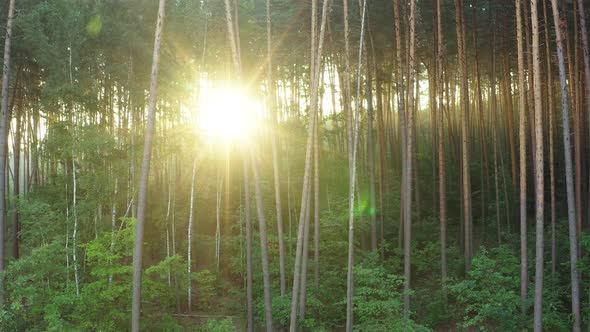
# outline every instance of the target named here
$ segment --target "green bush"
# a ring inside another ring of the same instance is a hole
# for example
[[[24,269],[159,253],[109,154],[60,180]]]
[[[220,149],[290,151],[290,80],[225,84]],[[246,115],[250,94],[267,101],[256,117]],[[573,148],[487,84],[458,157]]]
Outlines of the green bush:
[[[462,317],[462,321],[459,325],[464,328],[477,327],[481,330],[508,331],[517,331],[522,323],[520,314],[519,277],[519,264],[518,256],[509,248],[503,246],[488,251],[483,247],[473,259],[471,268],[467,279],[448,283],[450,292],[456,302],[457,317]]]

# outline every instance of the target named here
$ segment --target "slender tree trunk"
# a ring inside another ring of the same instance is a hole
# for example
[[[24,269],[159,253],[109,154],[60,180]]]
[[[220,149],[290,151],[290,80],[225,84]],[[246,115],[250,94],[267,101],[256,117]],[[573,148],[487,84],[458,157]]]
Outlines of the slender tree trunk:
[[[315,50],[315,55],[312,59],[313,69],[311,76],[312,79],[310,103],[311,102],[307,141],[306,146],[306,152],[301,200],[301,206],[299,220],[294,272],[290,319],[290,331],[295,332],[297,323],[297,310],[298,296],[300,288],[301,265],[303,250],[303,237],[305,218],[305,205],[310,194],[308,187],[311,180],[311,166],[313,147],[313,143],[315,128],[315,123],[317,119],[318,96],[321,58],[326,24],[328,12],[329,0],[323,3],[320,31],[320,39],[316,50],[314,41],[311,48]],[[312,18],[314,17],[317,6],[317,0],[312,0]],[[313,28],[311,39],[315,41],[315,28]],[[315,27],[315,19],[312,19],[312,27]]]
[[[590,52],[588,40],[588,34],[586,22],[586,14],[584,4],[585,1],[581,0],[577,0],[578,13],[579,17],[579,21],[581,36],[582,47],[584,66],[584,83],[585,89],[586,111],[586,116],[590,115]],[[580,96],[581,100],[583,100],[582,96]]]
[[[141,306],[141,288],[142,272],[143,244],[145,217],[145,212],[147,200],[147,194],[152,148],[152,144],[155,128],[155,122],[157,95],[157,86],[158,68],[160,53],[160,47],[163,31],[166,0],[159,0],[159,5],[155,36],[152,65],[151,74],[150,93],[148,111],[148,121],[146,131],[142,164],[142,170],[139,193],[136,230],[135,246],[133,258],[133,287],[132,310],[132,332],[139,332],[140,328]]]
[[[527,242],[527,217],[526,202],[527,198],[526,155],[526,110],[524,64],[524,56],[522,26],[521,5],[521,0],[515,0],[516,9],[517,29],[518,68],[519,109],[519,140],[520,162],[520,191],[519,195],[520,201],[520,239],[521,269],[520,273],[521,279],[520,289],[521,301],[521,311],[524,317],[526,313],[526,303],[528,288],[528,265]]]
[[[306,203],[305,212],[304,236],[303,241],[302,267],[301,268],[301,284],[299,298],[299,320],[304,322],[305,318],[305,313],[307,285],[307,281],[309,246],[309,228],[310,224],[311,204],[311,195],[308,195],[308,199]],[[311,191],[311,183],[309,183],[308,191],[312,192]]]
[[[314,142],[314,158],[313,156],[314,162],[314,283],[316,287],[319,285],[319,266],[320,268],[319,259],[319,253],[320,227],[320,185],[319,180],[320,176],[319,171],[320,171],[319,164],[319,138],[320,140],[319,131],[319,121],[316,121],[315,125]]]
[[[571,136],[570,126],[569,103],[569,96],[564,57],[564,40],[561,29],[560,17],[557,0],[551,0],[556,38],[559,73],[562,98],[562,117],[563,135],[564,151],[567,201],[568,221],[570,249],[570,267],[572,298],[572,314],[574,318],[573,331],[580,331],[580,298],[579,277],[577,265],[578,261],[577,234],[576,215],[573,178],[573,171],[570,136]]]
[[[270,283],[270,274],[268,254],[268,243],[266,225],[262,197],[262,192],[260,186],[260,181],[258,172],[258,168],[253,151],[251,149],[250,154],[250,159],[253,176],[257,211],[259,227],[261,250],[261,260],[263,276],[265,310],[266,328],[267,332],[272,332],[272,301]]]
[[[555,189],[554,144],[554,114],[553,105],[554,101],[553,92],[553,78],[550,45],[550,23],[547,12],[547,1],[543,0],[543,11],[545,26],[545,36],[547,71],[547,85],[548,107],[549,135],[549,156],[550,178],[550,195],[551,217],[551,259],[552,263],[551,267],[552,273],[555,277],[557,267],[556,256],[557,258],[556,237],[556,202]]]
[[[464,231],[465,241],[464,239],[465,270],[469,271],[471,264],[472,251],[471,244],[472,225],[471,220],[471,193],[470,174],[469,151],[469,98],[466,53],[464,39],[465,34],[464,27],[463,0],[456,0],[456,16],[457,24],[456,28],[458,41],[459,70],[461,81],[461,111],[462,109],[461,129],[462,145],[461,143],[462,155],[462,172],[463,204]]]
[[[444,121],[443,117],[444,109],[444,74],[443,63],[444,51],[443,44],[442,15],[441,0],[437,0],[437,66],[439,96],[438,111],[438,122],[437,126],[438,132],[439,190],[439,207],[441,251],[441,277],[443,289],[445,285],[447,276],[447,238],[446,231],[447,227],[446,220],[446,192],[445,157],[444,130]]]
[[[247,332],[253,332],[253,290],[252,281],[253,277],[252,264],[252,227],[251,222],[250,199],[250,190],[248,164],[246,157],[243,162],[244,170],[244,181],[245,201],[244,205],[246,222],[246,248],[247,270],[246,286],[247,290],[246,294],[247,300]]]
[[[543,133],[542,112],[541,87],[540,56],[539,47],[539,27],[537,9],[537,0],[531,0],[531,13],[532,29],[533,75],[535,114],[535,175],[536,231],[536,250],[535,273],[535,294],[534,317],[534,330],[538,332],[542,331],[543,280],[544,264],[544,259],[543,255],[544,249],[544,179]]]
[[[191,314],[192,308],[192,247],[192,236],[193,232],[194,212],[194,207],[195,185],[196,176],[197,158],[195,157],[193,161],[192,169],[191,192],[190,196],[189,217],[187,232],[187,273],[188,277],[187,290],[187,311]]]
[[[116,212],[117,214],[116,205],[116,199],[118,191],[118,178],[116,178],[115,181],[114,194],[112,198],[111,219],[111,234],[110,255],[114,255],[115,238],[116,224]],[[112,273],[109,277],[109,284],[111,284],[113,280],[113,276]],[[108,265],[112,266],[113,261],[110,261]],[[168,277],[169,283],[170,285],[170,277]]]
[[[407,145],[405,105],[405,97],[403,75],[401,29],[401,17],[399,5],[399,0],[394,0],[394,17],[395,25],[396,47],[396,73],[398,85],[398,107],[401,142],[402,171],[401,188],[405,188],[406,177],[403,171],[407,153]],[[403,192],[400,196],[400,210],[398,242],[399,249],[402,249],[403,236],[404,208],[404,196]]]
[[[354,202],[356,186],[356,165],[359,130],[360,102],[362,63],[362,54],[364,35],[364,29],[366,10],[366,0],[363,0],[361,11],[361,21],[360,34],[358,62],[357,83],[357,91],[356,106],[354,118],[354,124],[352,142],[352,158],[349,167],[349,215],[348,250],[347,273],[347,295],[346,318],[346,331],[351,332],[353,328],[353,307],[354,285],[354,277],[353,273],[354,263]]]
[[[13,256],[16,261],[19,257],[19,245],[20,237],[19,233],[20,231],[19,214],[18,201],[20,197],[20,162],[21,156],[20,152],[21,140],[21,127],[22,117],[20,113],[22,112],[22,104],[20,104],[15,114],[15,120],[16,126],[14,134],[13,157],[13,176],[14,188],[13,190],[15,199],[14,202],[14,210],[12,218],[13,236],[12,248]],[[21,100],[23,95],[19,94]]]
[[[78,227],[77,204],[77,198],[76,200],[77,192],[77,186],[76,171],[75,158],[72,150],[72,167],[73,189],[73,194],[72,209],[74,221],[74,226],[72,238],[73,243],[72,243],[74,271],[76,291],[76,295],[79,296],[80,294],[79,278],[79,274],[78,269],[79,269],[77,257],[77,235]]]
[[[414,98],[413,91],[415,70],[415,0],[410,0],[409,30],[409,39],[408,88],[408,101],[407,124],[406,133],[407,137],[406,142],[407,146],[405,166],[406,179],[404,193],[406,196],[404,200],[404,294],[404,316],[409,318],[410,306],[410,294],[409,296],[411,277],[411,246],[412,208],[411,203],[412,183],[413,157],[413,146],[414,140],[413,136],[414,118],[413,110],[414,108]]]
[[[348,0],[343,0],[344,32],[345,53],[344,57],[345,63],[344,84],[344,108],[346,119],[346,127],[347,131],[346,136],[347,149],[348,153],[349,171],[350,173],[350,167],[352,163],[352,154],[353,126],[352,121],[351,98],[351,71],[350,58],[349,33],[348,10]]]
[[[15,12],[15,0],[9,0],[8,12],[8,16],[6,24],[6,30],[4,50],[2,86],[2,95],[0,121],[0,174],[3,176],[0,176],[0,273],[5,270],[5,239],[6,217],[6,189],[5,178],[7,158],[6,152],[8,133],[8,97],[10,70],[11,54],[11,42],[13,23],[13,19]],[[4,303],[3,289],[4,291],[4,284],[3,277],[0,277],[0,303]]]
[[[375,196],[375,173],[373,127],[373,107],[372,84],[371,66],[369,64],[369,59],[368,48],[365,56],[366,60],[367,76],[367,81],[365,86],[366,90],[367,106],[367,155],[368,161],[369,183],[369,195],[370,207],[369,214],[371,222],[371,250],[376,253],[377,249],[377,223],[375,211],[376,211]],[[369,44],[366,41],[365,44]]]
[[[273,163],[275,198],[277,221],[277,226],[279,250],[280,293],[281,295],[285,295],[286,291],[285,266],[283,224],[281,197],[279,161],[278,158],[277,143],[278,129],[277,116],[278,110],[275,106],[275,97],[273,76],[272,53],[271,15],[270,6],[270,0],[266,0],[267,39],[267,73],[268,95],[267,101],[272,122],[272,126],[273,130],[272,134],[271,143]]]

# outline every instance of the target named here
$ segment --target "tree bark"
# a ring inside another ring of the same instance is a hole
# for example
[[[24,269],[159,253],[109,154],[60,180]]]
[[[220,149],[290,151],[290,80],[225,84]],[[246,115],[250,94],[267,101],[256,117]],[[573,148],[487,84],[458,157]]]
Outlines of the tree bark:
[[[516,9],[517,29],[518,70],[519,108],[519,141],[520,163],[520,191],[519,195],[520,203],[520,249],[521,269],[520,273],[521,281],[520,287],[521,305],[521,314],[526,315],[526,303],[528,288],[528,265],[527,242],[527,217],[526,202],[527,198],[526,155],[526,110],[524,64],[524,56],[522,26],[521,5],[521,0],[515,0]]]
[[[541,332],[543,324],[542,319],[543,309],[543,287],[544,259],[543,255],[544,249],[544,172],[543,137],[543,124],[542,111],[541,88],[540,56],[539,47],[539,27],[537,9],[537,0],[531,0],[532,41],[533,73],[533,77],[535,113],[535,207],[536,221],[536,250],[535,273],[535,294],[534,317],[534,328],[535,332]]]
[[[261,253],[261,260],[263,276],[265,310],[266,328],[267,332],[272,332],[272,302],[270,282],[270,273],[268,255],[268,245],[266,225],[262,197],[262,192],[260,186],[260,181],[258,172],[258,168],[253,151],[251,149],[250,154],[250,159],[253,176],[257,211],[259,226]]]
[[[463,207],[464,229],[464,241],[465,271],[469,271],[471,265],[472,251],[471,242],[472,227],[471,216],[471,190],[469,152],[469,97],[467,68],[467,64],[464,37],[465,39],[463,4],[463,0],[456,0],[456,21],[457,39],[459,62],[459,74],[461,81],[461,127],[462,171]]]
[[[306,149],[306,153],[304,169],[303,184],[301,199],[301,203],[295,260],[293,284],[290,319],[290,331],[295,332],[297,323],[297,310],[298,296],[300,289],[301,264],[303,251],[303,237],[305,218],[305,205],[310,194],[308,189],[311,179],[311,165],[313,149],[313,143],[315,128],[315,124],[317,120],[317,111],[320,70],[321,58],[326,24],[328,12],[329,0],[323,3],[320,31],[320,39],[316,50],[314,41],[311,48],[315,50],[315,56],[312,58],[313,70],[311,74],[312,81],[310,103],[311,101]],[[315,8],[317,8],[317,0],[312,0],[312,17],[315,17]],[[315,41],[315,28],[313,28],[311,39]],[[311,26],[315,26],[314,21]]]
[[[277,116],[278,110],[275,105],[275,97],[273,75],[272,54],[271,13],[270,0],[266,0],[267,39],[267,81],[268,91],[267,102],[272,122],[271,145],[273,161],[274,186],[275,194],[275,199],[277,222],[277,231],[279,250],[280,293],[283,296],[286,292],[285,266],[284,247],[283,223],[281,197],[279,161],[277,148],[278,144],[278,121]]]
[[[441,0],[437,0],[437,57],[438,91],[439,97],[438,110],[438,122],[437,126],[438,132],[438,153],[439,175],[439,207],[440,229],[441,253],[441,278],[443,290],[445,285],[447,276],[447,257],[446,252],[447,242],[446,227],[447,229],[446,210],[446,194],[445,155],[444,132],[444,120],[443,116],[444,110],[444,76],[443,63],[444,51],[443,44],[442,15]]]
[[[410,0],[409,30],[409,39],[408,80],[408,102],[407,123],[406,133],[407,137],[406,142],[407,145],[406,158],[404,169],[406,174],[406,179],[404,193],[406,196],[404,200],[404,294],[404,316],[408,319],[410,311],[410,304],[411,266],[411,253],[412,201],[411,197],[412,191],[413,155],[413,150],[414,136],[413,138],[414,116],[413,112],[414,106],[414,96],[412,87],[414,86],[415,64],[415,0]]]
[[[353,307],[354,285],[354,276],[353,272],[354,266],[354,204],[356,180],[356,164],[358,143],[359,129],[360,101],[362,64],[362,54],[364,35],[364,29],[366,10],[366,0],[363,0],[361,11],[361,21],[360,34],[358,62],[356,110],[355,110],[353,135],[352,142],[352,158],[349,167],[349,215],[348,250],[347,273],[347,295],[346,318],[346,331],[351,332],[353,329]]]
[[[145,217],[145,212],[147,200],[148,183],[150,170],[150,165],[152,150],[152,143],[155,129],[155,125],[157,94],[157,83],[160,53],[160,48],[163,30],[166,0],[159,0],[159,5],[154,44],[152,66],[151,72],[150,93],[148,109],[148,119],[145,138],[142,165],[142,170],[138,202],[135,245],[133,259],[133,287],[132,310],[132,332],[139,332],[140,328],[141,306],[141,288],[142,272],[143,244]]]
[[[247,332],[253,332],[253,285],[252,256],[252,228],[251,221],[250,198],[250,191],[249,176],[248,163],[245,157],[243,161],[244,175],[244,190],[245,200],[244,204],[246,228],[246,250],[247,270],[246,285],[247,315]]]
[[[5,270],[5,239],[6,217],[6,177],[3,175],[6,173],[7,153],[8,117],[8,97],[10,70],[11,54],[11,42],[13,23],[13,19],[15,11],[15,0],[10,0],[8,8],[8,16],[6,24],[6,30],[4,50],[2,85],[2,95],[0,121],[0,274]],[[3,277],[0,277],[0,303],[4,303],[3,289],[4,291],[4,284]]]
[[[565,167],[568,220],[570,260],[570,268],[572,299],[572,314],[574,318],[573,331],[580,331],[580,297],[579,278],[577,265],[578,261],[578,250],[577,245],[578,237],[577,233],[576,216],[573,176],[573,171],[570,136],[571,136],[569,106],[569,96],[564,57],[564,38],[561,29],[561,23],[557,0],[551,0],[553,15],[554,27],[556,36],[558,63],[562,101],[562,116],[563,136]]]
[[[195,183],[196,177],[196,165],[197,161],[196,156],[193,161],[192,170],[191,190],[190,195],[189,218],[188,222],[187,235],[187,273],[188,277],[187,292],[187,312],[190,314],[192,310],[192,279],[191,275],[192,273],[192,236],[193,232],[194,210]]]

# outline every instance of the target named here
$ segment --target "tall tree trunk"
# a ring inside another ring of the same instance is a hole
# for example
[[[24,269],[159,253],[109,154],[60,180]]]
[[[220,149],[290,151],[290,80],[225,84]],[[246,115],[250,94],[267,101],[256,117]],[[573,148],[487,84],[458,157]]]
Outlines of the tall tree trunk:
[[[534,326],[534,330],[538,332],[542,331],[542,320],[544,259],[543,255],[544,249],[544,185],[543,127],[541,89],[540,55],[539,48],[539,27],[537,9],[537,0],[531,0],[532,41],[533,71],[533,77],[535,113],[535,183],[536,237],[535,285]]]
[[[310,194],[308,187],[311,180],[311,165],[313,149],[313,143],[315,128],[315,124],[317,120],[317,112],[319,87],[320,67],[325,30],[328,12],[329,0],[323,2],[319,41],[317,49],[315,47],[315,28],[312,29],[312,47],[315,51],[315,55],[312,59],[313,69],[311,76],[312,80],[310,102],[311,102],[305,160],[302,192],[297,241],[295,260],[292,297],[291,302],[290,325],[290,332],[296,331],[297,317],[297,310],[298,296],[300,289],[301,264],[303,251],[303,237],[305,218],[305,205]],[[315,13],[317,6],[317,0],[312,0],[312,27],[315,27]]]
[[[352,142],[352,158],[349,165],[349,214],[348,249],[347,272],[347,295],[346,318],[346,331],[351,332],[353,329],[353,307],[354,285],[354,276],[353,272],[354,266],[354,202],[356,186],[356,163],[358,148],[360,106],[360,102],[362,63],[362,54],[364,35],[364,28],[366,12],[366,0],[363,0],[361,11],[361,20],[357,78],[357,93]]]
[[[441,0],[437,0],[437,65],[436,65],[438,77],[438,96],[439,100],[438,107],[438,122],[437,126],[438,132],[438,146],[439,180],[439,206],[440,230],[441,252],[441,277],[443,289],[445,285],[447,276],[447,238],[446,231],[447,227],[446,212],[446,194],[445,155],[444,132],[444,120],[443,116],[444,110],[444,72],[443,65],[444,51],[443,44],[442,15]]]
[[[118,191],[118,178],[115,179],[114,193],[112,198],[111,217],[111,232],[110,255],[114,255],[115,238],[116,226],[116,212],[117,214],[116,205],[116,199]],[[109,276],[109,284],[111,284],[113,280],[113,276],[111,273]],[[168,281],[170,285],[170,274],[168,271]],[[109,263],[109,266],[112,266],[112,259]],[[169,258],[169,253],[168,256]]]
[[[252,283],[253,279],[252,262],[252,228],[251,221],[250,198],[250,191],[249,176],[248,163],[245,157],[243,162],[244,170],[244,184],[245,206],[244,206],[246,222],[246,250],[247,270],[246,285],[247,315],[247,332],[253,332],[253,290]]]
[[[581,30],[582,45],[584,62],[585,84],[586,92],[585,90],[586,98],[586,109],[587,113],[590,113],[590,59],[587,27],[585,19],[585,15],[588,15],[585,11],[584,4],[584,0],[577,0],[579,18],[580,32]]]
[[[19,258],[20,225],[19,220],[19,214],[18,201],[20,197],[20,162],[21,156],[20,152],[21,140],[21,124],[23,120],[21,115],[22,109],[22,104],[21,102],[15,114],[15,123],[16,125],[14,134],[13,155],[13,176],[14,188],[13,190],[15,199],[14,202],[14,211],[12,216],[13,238],[12,246],[13,256],[15,260]],[[22,100],[22,94],[19,94],[20,100]]]
[[[557,0],[551,0],[556,38],[559,73],[562,98],[562,120],[566,184],[568,220],[570,251],[570,267],[572,298],[572,314],[574,317],[573,331],[580,331],[580,297],[579,278],[577,265],[578,261],[577,234],[576,215],[573,178],[573,171],[570,136],[571,134],[570,126],[569,103],[569,96],[564,57],[564,40],[561,28],[561,24]]]
[[[313,158],[314,162],[314,283],[316,287],[319,285],[319,251],[320,229],[320,185],[319,180],[320,176],[319,171],[320,171],[319,162],[319,127],[320,121],[316,121],[315,125],[314,142],[314,148],[313,146],[314,154]]]
[[[372,84],[372,77],[368,48],[366,46],[366,52],[365,59],[366,57],[367,80],[365,87],[366,88],[367,108],[367,151],[369,180],[369,214],[371,222],[371,250],[376,253],[377,249],[377,223],[375,211],[376,211],[375,196],[375,173],[373,127],[373,107]],[[365,45],[368,44],[365,40]]]
[[[75,159],[74,154],[72,149],[72,170],[73,188],[73,192],[72,209],[74,221],[74,226],[72,238],[73,242],[73,249],[72,247],[73,252],[72,256],[73,256],[74,271],[76,291],[76,295],[80,296],[79,275],[79,269],[77,257],[77,238],[78,226],[77,203],[77,185],[76,170]]]
[[[271,144],[273,161],[274,186],[277,221],[277,231],[279,250],[280,293],[281,295],[285,295],[286,291],[285,266],[283,224],[281,197],[279,161],[278,158],[277,143],[278,129],[277,116],[278,110],[275,106],[275,97],[273,76],[272,53],[271,15],[270,6],[270,0],[266,0],[267,39],[267,77],[268,91],[267,102],[272,122]]]
[[[461,81],[461,138],[462,142],[461,146],[462,152],[462,179],[463,201],[464,234],[465,238],[464,243],[465,248],[464,252],[465,258],[465,270],[469,271],[471,264],[472,251],[471,244],[472,243],[471,236],[472,232],[471,227],[471,193],[470,174],[469,151],[469,134],[468,130],[469,122],[469,97],[466,54],[464,38],[465,36],[464,25],[463,0],[455,0],[456,10],[456,21],[457,39],[459,62],[459,74]]]
[[[353,126],[352,121],[351,98],[351,72],[350,57],[349,34],[348,9],[348,0],[343,0],[344,32],[345,55],[344,56],[345,63],[344,84],[344,92],[343,101],[346,120],[346,127],[347,131],[346,136],[347,149],[348,153],[349,171],[350,173],[350,166],[352,162],[352,154]]]
[[[140,328],[141,306],[141,287],[142,273],[143,243],[146,205],[151,156],[152,152],[152,143],[155,129],[155,125],[157,94],[157,82],[160,53],[160,47],[163,31],[166,0],[159,0],[159,5],[154,44],[151,75],[149,105],[148,106],[148,119],[146,131],[142,164],[142,170],[138,200],[136,232],[135,245],[133,259],[133,287],[132,310],[132,332],[139,332]]]
[[[407,153],[407,145],[405,101],[405,97],[403,77],[402,49],[401,24],[401,17],[399,5],[399,0],[394,0],[394,15],[395,27],[396,49],[396,73],[398,85],[397,89],[398,93],[398,108],[401,143],[402,174],[401,187],[405,189],[406,173],[403,171]],[[402,249],[403,236],[404,206],[405,195],[402,193],[400,196],[400,210],[398,242],[399,249]]]
[[[413,112],[414,106],[414,96],[412,87],[414,86],[415,64],[415,0],[410,0],[409,30],[408,88],[408,102],[407,123],[406,133],[407,137],[406,142],[407,146],[405,166],[406,179],[404,191],[405,196],[403,210],[404,208],[404,316],[409,318],[410,306],[410,296],[409,294],[411,282],[411,244],[412,210],[411,199],[412,189],[413,149],[414,137],[413,139],[414,116]]]
[[[8,8],[8,16],[6,24],[6,30],[4,50],[2,86],[2,95],[0,121],[0,274],[5,270],[5,239],[6,217],[6,178],[4,175],[6,171],[7,155],[6,155],[8,143],[7,144],[8,128],[8,97],[10,70],[11,54],[11,42],[13,23],[13,19],[15,11],[15,0],[10,0]],[[0,277],[0,303],[4,303],[4,298],[3,294],[4,288],[4,284],[3,277]]]
[[[192,276],[191,278],[192,270],[192,236],[193,232],[194,212],[194,204],[196,172],[196,168],[197,158],[195,157],[193,161],[192,170],[191,186],[190,197],[189,216],[187,232],[187,273],[188,277],[187,290],[187,312],[191,313],[192,309]]]
[[[268,243],[266,225],[262,197],[262,192],[260,186],[260,181],[258,172],[258,168],[253,151],[251,149],[250,154],[250,159],[253,176],[256,202],[256,206],[259,225],[261,252],[261,261],[263,276],[265,311],[266,328],[267,332],[272,332],[272,301],[270,283],[270,274],[268,254]]]
[[[519,196],[520,200],[520,249],[521,269],[520,273],[521,279],[520,289],[521,301],[521,311],[524,317],[526,313],[526,303],[528,288],[528,265],[527,242],[527,223],[526,196],[527,192],[526,161],[526,112],[524,64],[524,57],[521,10],[521,0],[515,0],[516,9],[517,29],[518,68],[519,109],[520,114],[519,119],[519,140],[520,162],[520,192]]]
[[[553,77],[550,46],[550,23],[547,12],[547,1],[543,0],[543,11],[545,26],[545,36],[547,71],[548,120],[549,122],[549,156],[550,178],[550,198],[551,220],[551,267],[552,273],[555,277],[557,266],[556,229],[556,202],[555,189],[554,144],[554,131],[555,133],[553,102],[554,104],[553,87]]]
[[[308,195],[308,199],[306,203],[305,210],[305,221],[304,225],[303,246],[302,262],[301,271],[301,284],[299,298],[299,320],[304,322],[305,318],[305,312],[307,289],[307,275],[308,269],[309,247],[309,232],[311,209],[311,195]],[[308,185],[308,191],[311,192],[311,181]]]

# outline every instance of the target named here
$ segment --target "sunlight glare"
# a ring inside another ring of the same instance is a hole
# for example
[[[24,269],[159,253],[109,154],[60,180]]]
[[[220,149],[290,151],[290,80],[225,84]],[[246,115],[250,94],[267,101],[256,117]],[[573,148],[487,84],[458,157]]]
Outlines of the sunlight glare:
[[[220,89],[212,88],[204,91],[200,99],[199,108],[199,117],[198,121],[200,130],[205,136],[212,141],[220,141],[227,143],[238,140],[241,141],[247,139],[253,129],[255,120],[254,105],[245,93],[237,89]]]

